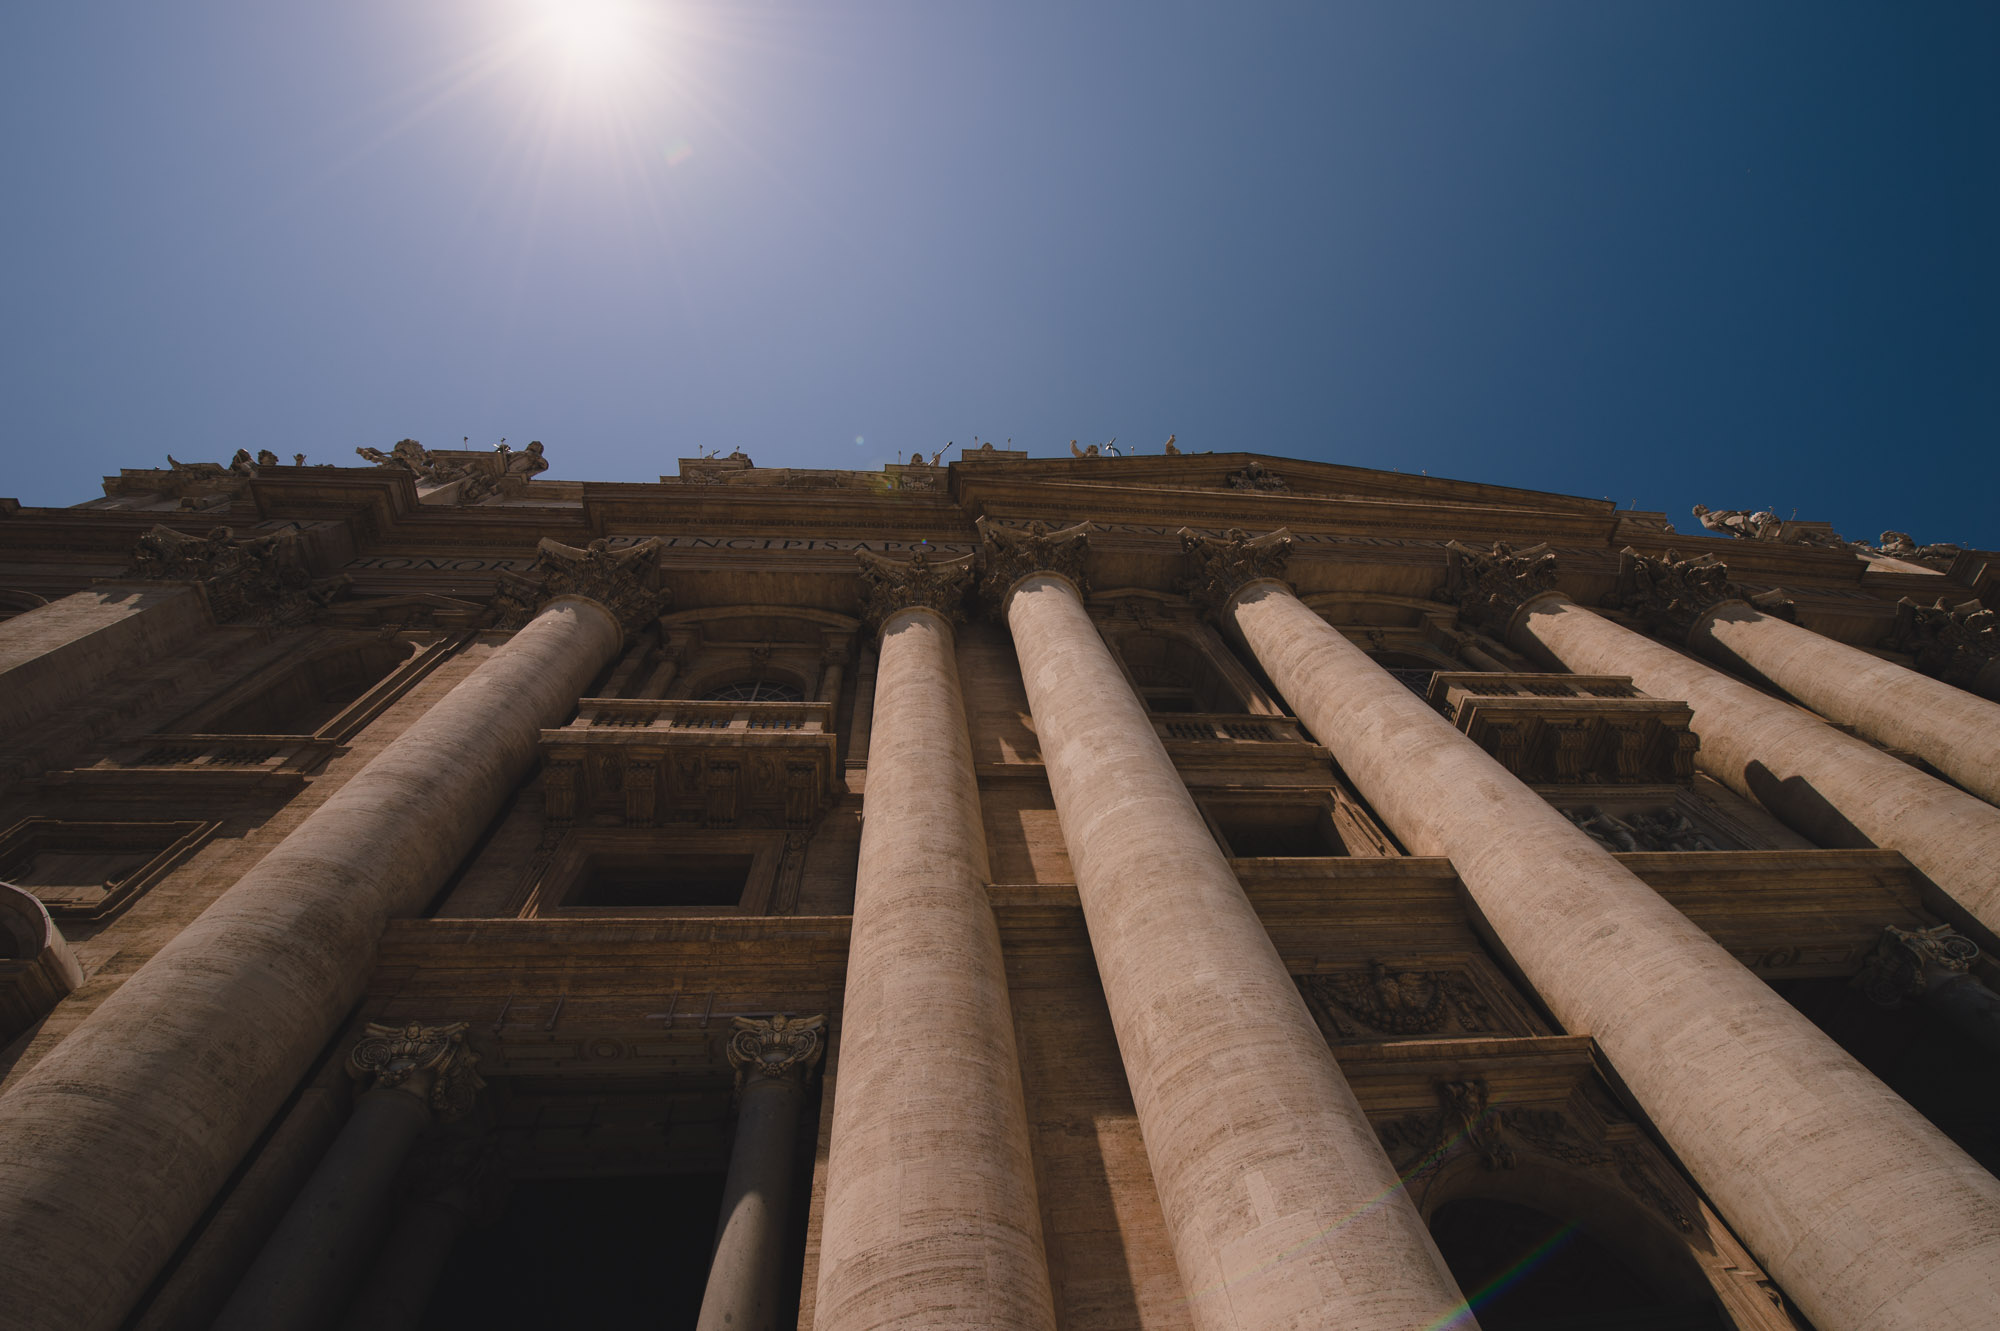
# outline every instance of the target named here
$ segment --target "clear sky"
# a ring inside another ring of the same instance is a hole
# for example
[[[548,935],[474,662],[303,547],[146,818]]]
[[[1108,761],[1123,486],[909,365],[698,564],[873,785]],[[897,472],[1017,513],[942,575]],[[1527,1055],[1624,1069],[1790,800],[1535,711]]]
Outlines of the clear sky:
[[[764,465],[857,467],[980,437],[1065,455],[1069,441],[1267,452],[1637,501],[1694,530],[1689,505],[1794,511],[1862,539],[1894,526],[1925,540],[2000,545],[2000,4],[1590,0],[1348,4],[562,0],[79,0],[0,12],[0,347],[7,436],[1,493],[42,505],[85,501],[116,467],[227,458],[238,446],[348,463],[356,445],[546,442],[554,477],[647,480],[702,448],[743,449]]]

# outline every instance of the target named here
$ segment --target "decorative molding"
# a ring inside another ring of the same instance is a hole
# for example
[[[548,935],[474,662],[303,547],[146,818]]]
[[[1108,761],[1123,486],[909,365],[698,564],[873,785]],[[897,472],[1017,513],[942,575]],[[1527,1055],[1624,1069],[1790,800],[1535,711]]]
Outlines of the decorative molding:
[[[1717,851],[1723,849],[1680,810],[1672,807],[1611,814],[1597,804],[1560,809],[1567,818],[1601,847],[1613,853]]]
[[[1898,602],[1896,619],[1882,646],[1913,656],[1916,669],[1943,682],[1970,690],[1981,674],[2000,659],[2000,618],[1973,599],[1953,607],[1942,597],[1932,606],[1925,606],[1910,597]]]
[[[1892,1008],[1905,999],[1919,997],[1952,977],[1968,975],[1981,950],[1974,941],[1956,932],[1949,923],[1913,930],[1888,925],[1853,982],[1873,1003]]]
[[[1244,529],[1231,529],[1220,539],[1203,536],[1188,528],[1179,531],[1182,548],[1189,558],[1193,572],[1183,585],[1186,594],[1206,613],[1218,616],[1243,587],[1257,580],[1283,580],[1293,542],[1290,534],[1284,527],[1252,539]]]
[[[1518,1033],[1499,1017],[1468,975],[1451,969],[1399,970],[1377,960],[1365,971],[1327,972],[1294,977],[1311,1005],[1318,1008],[1332,1035],[1344,1039],[1437,1034]]]
[[[478,1092],[486,1085],[475,1069],[479,1058],[464,1041],[468,1023],[460,1022],[431,1027],[415,1022],[395,1026],[370,1022],[348,1057],[348,1071],[356,1080],[373,1083],[370,1089],[403,1088],[424,1101],[446,1122],[469,1114]]]
[[[550,601],[562,596],[580,596],[600,604],[629,632],[637,631],[666,611],[671,595],[656,586],[662,545],[655,537],[616,551],[602,538],[581,549],[545,538],[539,543],[534,564],[526,574],[500,573],[501,587],[492,604],[495,627],[518,628],[525,625]]]
[[[1288,482],[1279,474],[1265,467],[1259,462],[1253,461],[1241,469],[1225,476],[1224,485],[1229,489],[1266,492],[1284,492],[1290,489]]]
[[[982,516],[976,526],[981,539],[979,591],[994,606],[1001,608],[1015,584],[1029,575],[1040,573],[1054,574],[1068,579],[1082,596],[1089,594],[1084,569],[1092,523],[1082,522],[1054,532],[1037,520],[1022,528],[1005,527]]]
[[[1683,641],[1696,623],[1720,605],[1736,600],[1764,613],[1789,620],[1795,618],[1791,602],[1776,590],[1755,595],[1729,579],[1727,565],[1708,554],[1690,561],[1671,549],[1661,559],[1644,555],[1629,546],[1621,551],[1616,588],[1601,604],[1626,611],[1654,631]]]
[[[1434,594],[1434,599],[1459,606],[1459,619],[1504,641],[1514,613],[1535,596],[1555,590],[1557,559],[1546,542],[1518,552],[1505,542],[1496,542],[1489,553],[1481,552],[1454,540],[1446,544],[1447,576],[1445,585]]]
[[[800,1085],[808,1080],[824,1051],[824,1015],[801,1018],[776,1015],[768,1019],[738,1016],[733,1019],[734,1031],[727,1043],[725,1052],[736,1073],[736,1087],[740,1091],[748,1081],[793,1079]]]
[[[974,556],[968,555],[935,563],[924,551],[915,552],[908,561],[893,561],[866,551],[855,551],[863,583],[861,616],[872,632],[879,632],[888,619],[899,611],[914,608],[930,608],[954,625],[963,622],[965,597],[974,579]],[[822,654],[822,664],[835,664],[845,660],[845,645]]]
[[[350,583],[345,575],[316,580],[311,575],[296,535],[290,532],[238,539],[228,527],[216,527],[205,536],[191,536],[165,526],[155,526],[140,537],[133,549],[126,577],[132,580],[194,583],[202,587],[218,624],[251,621],[275,627],[291,627],[311,621]]]

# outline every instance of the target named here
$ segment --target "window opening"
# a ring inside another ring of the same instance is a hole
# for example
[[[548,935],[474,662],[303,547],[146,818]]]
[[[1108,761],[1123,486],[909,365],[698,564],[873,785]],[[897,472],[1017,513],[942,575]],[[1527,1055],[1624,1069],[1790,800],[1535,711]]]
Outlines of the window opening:
[[[1342,856],[1349,853],[1332,826],[1328,812],[1321,806],[1290,807],[1226,808],[1215,816],[1229,851],[1235,858],[1319,857]]]
[[[647,908],[739,905],[744,894],[754,858],[749,854],[680,855],[667,859],[593,861],[565,904],[569,907],[621,908]]]
[[[803,691],[793,685],[769,680],[757,680],[724,685],[709,691],[702,696],[702,701],[749,702],[803,702]]]

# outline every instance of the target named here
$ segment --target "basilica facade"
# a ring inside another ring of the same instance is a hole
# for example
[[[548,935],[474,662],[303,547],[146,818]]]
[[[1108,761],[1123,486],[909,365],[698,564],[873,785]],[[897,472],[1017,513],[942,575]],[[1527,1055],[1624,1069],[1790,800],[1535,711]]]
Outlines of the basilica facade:
[[[261,456],[124,471],[76,508],[0,507],[0,1323],[17,1331],[637,1325],[742,1330],[1201,1328],[1896,1331],[2000,1324],[2000,628],[2000,554],[1699,508],[1704,535],[1598,500],[1244,453],[1036,458],[993,447],[866,472],[760,468],[744,455],[690,459],[653,483],[552,481],[542,451],[436,452],[409,440],[335,467]]]

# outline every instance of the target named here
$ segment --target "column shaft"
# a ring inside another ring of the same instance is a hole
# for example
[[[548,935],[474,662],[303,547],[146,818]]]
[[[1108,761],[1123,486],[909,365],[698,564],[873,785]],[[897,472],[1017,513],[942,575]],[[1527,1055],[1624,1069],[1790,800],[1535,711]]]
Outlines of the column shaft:
[[[1986,927],[2000,931],[2000,816],[2000,810],[1800,711],[1683,654],[1584,609],[1558,593],[1535,598],[1516,616],[1510,635],[1516,648],[1580,673],[1628,675],[1645,694],[1688,702],[1701,746],[1696,759],[1702,769],[1824,846],[1876,845],[1898,851]]]
[[[989,865],[949,622],[933,609],[896,611],[883,625],[868,769],[825,1203],[816,1318],[816,1331],[858,1331],[862,1328],[1053,1328],[1054,1321],[1004,964],[986,885]]]
[[[1279,688],[1359,789],[1414,854],[1448,856],[1494,933],[1566,1029],[1594,1036],[1634,1096],[1748,1245],[1823,1331],[1907,1331],[1988,1321],[2000,1297],[2000,1184],[1665,901],[1283,587],[1266,581],[1241,591],[1227,615]]]
[[[533,762],[538,730],[557,722],[619,646],[619,624],[594,602],[563,597],[550,605],[351,779],[109,998],[0,1101],[0,1282],[10,1293],[0,1308],[0,1327],[50,1331],[115,1326],[343,1019],[363,986],[382,925],[392,915],[418,912],[468,850]]]
[[[1822,715],[1888,745],[1919,756],[1989,803],[2000,804],[2000,704],[1765,614],[1742,602],[1726,603],[1695,625],[1688,643],[1700,654],[1723,665],[1752,671]]]
[[[414,1331],[421,1326],[447,1259],[471,1220],[474,1202],[466,1186],[451,1183],[438,1192],[412,1201],[405,1209],[340,1325],[348,1331]]]
[[[185,584],[133,583],[101,585],[60,599],[0,623],[0,735],[14,732],[84,695],[114,673],[138,663],[171,654],[212,621],[200,590]]]
[[[784,1246],[784,1229],[790,1206],[797,1125],[805,1090],[800,1079],[751,1077],[743,1087],[715,1248],[696,1331],[776,1331],[776,1297]]]
[[[360,1098],[351,1117],[238,1286],[214,1326],[214,1331],[306,1331],[330,1325],[352,1288],[380,1228],[390,1192],[413,1144],[432,1120],[426,1100],[408,1090],[380,1086]]]
[[[1459,1294],[1288,973],[1152,726],[1069,581],[1036,573],[1015,583],[1006,612],[1103,986],[1193,1321],[1198,1328],[1342,1328],[1371,1331],[1444,1324]]]

